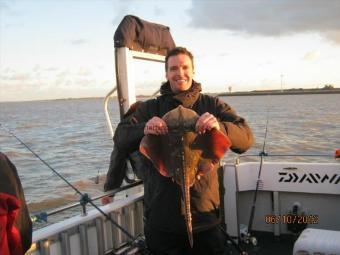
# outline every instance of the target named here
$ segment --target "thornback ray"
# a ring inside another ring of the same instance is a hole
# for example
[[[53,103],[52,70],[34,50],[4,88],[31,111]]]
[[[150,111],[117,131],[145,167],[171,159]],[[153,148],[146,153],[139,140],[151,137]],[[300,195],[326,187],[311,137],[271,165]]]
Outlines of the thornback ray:
[[[140,146],[140,152],[150,160],[161,175],[172,178],[180,187],[182,198],[182,210],[184,214],[189,241],[191,247],[193,246],[192,225],[192,219],[190,203],[190,188],[200,176],[204,175],[215,168],[216,165],[231,145],[229,138],[223,133],[217,129],[213,129],[201,135],[195,132],[195,126],[199,117],[196,112],[183,106],[179,106],[164,115],[162,119],[164,120],[168,127],[168,133],[165,135],[147,135],[143,137]]]

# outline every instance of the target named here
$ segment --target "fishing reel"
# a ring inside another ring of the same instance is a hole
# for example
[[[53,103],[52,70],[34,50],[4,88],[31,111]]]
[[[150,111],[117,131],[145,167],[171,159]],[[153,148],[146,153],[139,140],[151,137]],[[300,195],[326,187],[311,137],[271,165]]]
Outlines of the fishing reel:
[[[255,236],[251,236],[249,232],[244,239],[243,241],[247,244],[252,244],[250,245],[256,246],[258,245],[258,241],[256,237]]]
[[[248,244],[252,244],[250,245],[256,246],[258,245],[258,241],[256,237],[255,236],[251,236],[250,232],[248,231],[248,227],[246,225],[242,224],[240,226],[240,239],[243,243]]]
[[[131,242],[129,242],[124,245],[114,252],[113,251],[112,255],[152,255],[151,253],[146,246],[145,237],[141,235],[139,235]]]
[[[240,243],[238,243],[232,238],[231,238],[224,228],[220,226],[220,230],[221,230],[223,234],[226,238],[229,244],[232,244],[234,247],[239,253],[239,255],[248,255],[247,251],[246,251],[241,247]]]

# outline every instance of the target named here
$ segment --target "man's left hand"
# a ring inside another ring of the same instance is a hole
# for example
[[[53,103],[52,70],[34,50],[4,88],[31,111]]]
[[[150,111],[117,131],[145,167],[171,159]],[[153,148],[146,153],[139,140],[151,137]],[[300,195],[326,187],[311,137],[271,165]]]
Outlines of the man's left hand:
[[[199,134],[203,134],[207,131],[209,131],[214,128],[215,128],[218,130],[220,130],[219,122],[217,121],[216,117],[208,112],[207,112],[200,116],[196,123],[196,130]]]

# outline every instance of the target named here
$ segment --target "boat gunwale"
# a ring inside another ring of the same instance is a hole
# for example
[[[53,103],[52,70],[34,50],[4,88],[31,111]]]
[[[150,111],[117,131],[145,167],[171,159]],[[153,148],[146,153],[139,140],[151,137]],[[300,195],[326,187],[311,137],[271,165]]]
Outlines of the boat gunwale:
[[[32,243],[35,243],[39,241],[43,240],[67,230],[80,225],[83,223],[87,222],[99,217],[104,217],[96,208],[89,210],[85,216],[77,215],[68,219],[64,220],[34,231],[32,238]],[[144,195],[143,191],[130,195],[126,198],[115,201],[106,205],[100,207],[100,209],[106,213],[110,213],[111,212],[119,209],[142,200]]]

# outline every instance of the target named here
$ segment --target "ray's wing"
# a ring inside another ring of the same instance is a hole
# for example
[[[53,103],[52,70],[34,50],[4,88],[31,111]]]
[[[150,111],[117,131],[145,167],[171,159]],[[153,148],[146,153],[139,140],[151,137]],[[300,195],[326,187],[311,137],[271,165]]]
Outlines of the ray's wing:
[[[198,174],[203,175],[212,170],[219,161],[230,147],[231,143],[230,139],[225,134],[218,130],[212,128],[212,130],[202,135],[197,136],[196,140],[192,143],[191,147],[192,149],[201,150],[200,158],[198,165]]]
[[[140,152],[150,160],[158,171],[160,172],[160,174],[166,177],[169,177],[169,172],[168,174],[167,169],[164,162],[164,157],[162,154],[163,150],[161,146],[160,147],[161,142],[161,138],[160,136],[152,135],[147,135],[145,136],[144,136],[140,144]]]

